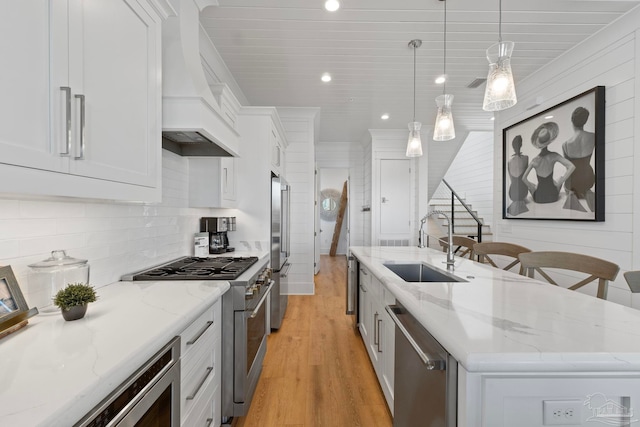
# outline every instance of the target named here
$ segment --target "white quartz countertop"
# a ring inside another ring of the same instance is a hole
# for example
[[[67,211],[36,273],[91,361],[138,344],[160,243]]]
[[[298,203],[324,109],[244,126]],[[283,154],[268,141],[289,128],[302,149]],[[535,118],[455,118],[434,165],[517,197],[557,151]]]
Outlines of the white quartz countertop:
[[[69,427],[79,420],[146,361],[208,308],[230,288],[227,281],[162,281],[158,282],[118,282],[97,289],[99,300],[89,305],[87,314],[83,319],[67,322],[59,314],[39,315],[29,320],[28,326],[0,340],[0,426],[23,427],[41,426],[52,427]]]
[[[389,261],[421,261],[446,271],[444,253],[432,249],[412,247],[350,247],[351,253],[383,283],[407,309],[469,372],[504,372],[508,371],[583,372],[640,371],[640,311],[578,292],[572,291],[465,259],[457,258],[453,274],[469,282],[427,283],[413,283],[405,282],[382,264]]]

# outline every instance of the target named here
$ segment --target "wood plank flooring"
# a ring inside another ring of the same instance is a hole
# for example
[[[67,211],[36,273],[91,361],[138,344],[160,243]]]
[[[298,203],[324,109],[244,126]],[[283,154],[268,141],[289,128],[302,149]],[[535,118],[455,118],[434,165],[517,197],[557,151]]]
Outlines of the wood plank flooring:
[[[268,337],[268,347],[262,372],[248,415],[234,420],[233,427],[355,427],[392,427],[392,419],[361,338],[353,326],[352,316],[345,315],[346,281],[346,256],[321,256],[320,274],[315,277],[315,296],[289,296],[289,304],[281,329]]]

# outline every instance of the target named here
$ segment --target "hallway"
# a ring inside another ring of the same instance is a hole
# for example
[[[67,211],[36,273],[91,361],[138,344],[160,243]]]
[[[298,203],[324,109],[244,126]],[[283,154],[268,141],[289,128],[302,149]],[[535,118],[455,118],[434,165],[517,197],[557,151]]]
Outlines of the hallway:
[[[288,309],[281,329],[269,336],[267,352],[262,373],[248,415],[234,421],[234,427],[369,427],[373,426],[388,427],[392,426],[392,419],[360,336],[353,326],[351,316],[345,315],[346,269],[346,256],[331,257],[323,255],[321,259],[320,272],[315,278],[315,296],[290,296]]]

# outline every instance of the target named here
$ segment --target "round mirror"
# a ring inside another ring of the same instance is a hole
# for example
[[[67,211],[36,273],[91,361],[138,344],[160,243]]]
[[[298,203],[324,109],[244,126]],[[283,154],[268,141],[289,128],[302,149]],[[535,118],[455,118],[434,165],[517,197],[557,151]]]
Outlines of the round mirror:
[[[322,209],[327,211],[331,211],[336,209],[337,208],[337,204],[336,201],[330,198],[325,198],[322,202]]]
[[[320,216],[322,220],[329,221],[335,221],[337,217],[339,205],[341,194],[338,190],[334,189],[322,189],[320,197]]]

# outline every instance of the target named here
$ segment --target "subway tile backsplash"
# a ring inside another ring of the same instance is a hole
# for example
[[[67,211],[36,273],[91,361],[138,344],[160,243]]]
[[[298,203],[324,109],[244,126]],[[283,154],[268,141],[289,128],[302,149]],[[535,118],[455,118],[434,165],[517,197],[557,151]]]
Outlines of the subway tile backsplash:
[[[193,234],[199,230],[199,217],[221,214],[219,209],[188,208],[188,160],[163,149],[163,202],[154,204],[119,203],[87,200],[57,199],[44,200],[18,199],[0,199],[0,265],[11,265],[23,293],[31,305],[30,296],[38,291],[29,287],[28,264],[46,259],[52,250],[63,249],[71,256],[88,260],[90,267],[90,281],[97,288],[119,280],[121,275],[182,256],[193,254]]]

